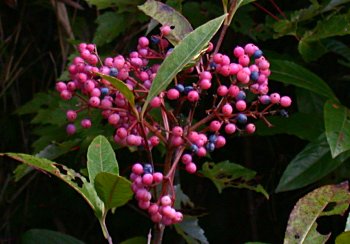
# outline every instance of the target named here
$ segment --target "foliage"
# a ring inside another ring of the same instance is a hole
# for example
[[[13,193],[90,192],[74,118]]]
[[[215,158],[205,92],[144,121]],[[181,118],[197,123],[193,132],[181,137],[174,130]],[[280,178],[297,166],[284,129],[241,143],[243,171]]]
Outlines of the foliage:
[[[229,9],[229,1],[194,1],[188,0],[148,1],[85,0],[87,2],[62,1],[55,5],[44,1],[25,3],[19,1],[16,8],[7,1],[0,3],[1,23],[0,48],[0,66],[4,67],[0,76],[2,107],[0,123],[1,151],[23,151],[27,153],[4,153],[0,159],[0,212],[4,213],[0,220],[0,240],[21,236],[24,243],[44,243],[51,238],[65,242],[80,243],[74,236],[88,243],[103,243],[103,238],[95,234],[101,226],[105,237],[111,236],[119,243],[146,243],[151,224],[135,207],[129,182],[125,177],[136,158],[146,158],[138,147],[123,148],[109,143],[113,130],[95,110],[79,112],[79,119],[92,118],[93,128],[86,130],[76,121],[77,134],[69,136],[65,133],[66,120],[65,111],[76,104],[77,100],[61,101],[57,93],[51,91],[58,76],[63,79],[70,78],[62,70],[74,57],[73,43],[93,41],[98,47],[100,56],[127,52],[147,30],[149,37],[154,34],[158,24],[174,24],[175,30],[168,40],[177,47],[164,63],[147,98],[147,103],[169,85],[177,73],[194,65],[207,49],[207,43],[211,38],[215,44],[220,36],[215,34]],[[264,1],[239,1],[241,5],[235,14],[223,41],[222,50],[231,50],[234,46],[253,41],[262,47],[271,64],[270,88],[272,92],[280,90],[293,97],[293,105],[287,118],[280,116],[258,122],[256,135],[244,137],[239,133],[229,138],[227,147],[199,162],[202,170],[195,176],[186,176],[180,169],[179,180],[181,187],[175,188],[179,201],[174,204],[185,213],[184,221],[165,231],[164,242],[211,243],[243,243],[252,240],[275,243],[307,243],[308,238],[315,237],[311,243],[322,243],[326,240],[337,243],[347,243],[349,239],[348,227],[344,228],[341,220],[327,215],[343,215],[348,207],[349,197],[347,184],[335,185],[349,178],[350,128],[349,122],[350,94],[348,85],[350,61],[349,32],[350,1],[323,0],[290,2]],[[125,96],[136,114],[142,109],[135,105],[138,101],[122,80],[101,73],[97,74],[108,81]],[[49,172],[67,184],[84,198],[93,211],[86,211],[77,198],[58,184],[52,184],[53,179],[32,172]],[[161,169],[162,156],[168,148],[159,148],[153,151],[157,169]],[[323,235],[318,230],[323,227],[322,218],[327,218],[332,234]],[[8,163],[9,157],[23,163],[17,167]],[[44,229],[63,230],[61,224],[70,236]],[[63,199],[65,207],[57,207],[57,199]],[[196,112],[205,114],[204,109],[200,106]],[[148,112],[146,103],[143,108],[145,116]],[[110,209],[114,214],[105,219]],[[49,206],[39,210],[36,206]],[[71,213],[72,217],[65,217],[67,212]],[[43,187],[46,191],[39,196]],[[287,217],[291,211],[287,227]],[[94,222],[95,215],[99,221]]]

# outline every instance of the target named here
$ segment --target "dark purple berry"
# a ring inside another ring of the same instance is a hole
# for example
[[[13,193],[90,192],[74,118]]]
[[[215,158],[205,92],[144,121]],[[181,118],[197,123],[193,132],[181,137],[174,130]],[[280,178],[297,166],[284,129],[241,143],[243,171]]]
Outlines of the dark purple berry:
[[[259,72],[255,71],[253,71],[250,76],[250,79],[254,81],[257,81],[259,77]]]
[[[144,169],[144,173],[147,174],[153,174],[153,169],[151,164],[145,164],[143,168]]]
[[[153,44],[158,44],[160,40],[159,37],[153,36],[152,35],[150,39]]]
[[[236,97],[236,100],[244,100],[246,97],[246,93],[243,91],[239,91],[239,92]]]
[[[102,95],[104,96],[108,94],[109,93],[109,89],[106,87],[102,87],[100,90]]]
[[[184,93],[187,94],[191,91],[195,89],[191,86],[186,86],[184,89]]]
[[[236,118],[238,123],[243,124],[247,123],[247,116],[245,114],[239,113]]]
[[[194,144],[193,143],[190,147],[190,150],[194,153],[196,153],[198,150],[198,146]]]
[[[288,112],[284,109],[280,110],[280,115],[283,117],[288,118],[289,116]]]
[[[179,91],[180,93],[184,92],[185,88],[182,84],[177,84],[175,87],[175,89]]]
[[[214,134],[210,135],[208,139],[210,141],[208,142],[215,143],[217,139],[217,136]]]
[[[110,68],[110,70],[109,75],[112,76],[116,77],[118,74],[118,70],[115,68],[114,67]]]
[[[210,143],[206,144],[206,148],[208,152],[213,152],[215,149],[215,142],[208,142]]]
[[[253,54],[253,58],[256,59],[260,58],[263,54],[264,53],[260,50],[256,50]]]

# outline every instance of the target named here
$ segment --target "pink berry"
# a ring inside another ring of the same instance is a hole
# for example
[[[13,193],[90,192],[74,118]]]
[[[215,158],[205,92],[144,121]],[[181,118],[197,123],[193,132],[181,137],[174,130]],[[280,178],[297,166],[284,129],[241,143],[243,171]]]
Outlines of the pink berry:
[[[162,220],[162,215],[157,212],[157,213],[151,215],[151,220],[155,223],[160,223]]]
[[[149,140],[152,146],[156,146],[160,143],[160,139],[156,136],[152,136]]]
[[[221,127],[221,123],[217,120],[214,120],[210,123],[209,128],[210,130],[214,132],[219,131]]]
[[[228,123],[225,127],[225,132],[228,134],[233,134],[236,130],[236,125],[232,123]]]
[[[143,166],[139,163],[137,163],[133,165],[132,168],[132,172],[137,175],[139,175],[143,174]]]
[[[223,115],[227,117],[231,115],[233,111],[233,109],[231,105],[227,103],[228,104],[225,104],[222,108],[222,113],[225,114]]]
[[[175,147],[176,147],[180,146],[184,144],[184,141],[181,136],[173,136],[171,139],[171,145]]]
[[[67,90],[67,85],[63,82],[57,82],[56,85],[56,90],[59,92],[63,92],[61,91]]]
[[[117,125],[120,119],[120,116],[118,114],[114,113],[115,114],[111,114],[108,118],[108,120],[109,124],[113,125]]]
[[[208,90],[211,86],[212,84],[210,80],[208,79],[204,79],[200,80],[199,84],[200,88],[204,90]]]
[[[71,122],[75,120],[77,117],[77,113],[73,110],[68,110],[66,113],[67,120]]]
[[[244,50],[247,55],[252,56],[256,50],[260,49],[259,48],[253,44],[249,43],[245,45]]]
[[[144,210],[148,209],[150,205],[150,201],[139,201],[138,204],[139,208],[144,209]]]
[[[224,146],[226,143],[226,139],[222,136],[218,136],[216,141],[215,144],[216,148],[220,148]]]
[[[224,85],[220,85],[217,89],[217,94],[220,96],[226,96],[228,92],[228,88]]]
[[[182,127],[178,126],[175,126],[172,130],[173,135],[178,136],[182,137],[181,136],[183,135],[183,131]]]
[[[250,79],[249,74],[247,74],[243,69],[241,70],[237,73],[237,79],[240,83],[245,84],[249,83]]]
[[[62,92],[61,90],[60,97],[64,100],[70,100],[72,97],[73,96],[71,92],[67,90],[63,90]]]
[[[291,97],[286,96],[282,96],[280,99],[280,103],[282,107],[289,107],[291,105],[292,101],[290,98]]]
[[[207,152],[205,148],[206,147],[201,146],[203,147],[199,147],[197,152],[197,156],[199,157],[203,157],[206,156]]]
[[[142,177],[142,183],[145,185],[151,185],[153,182],[153,175],[148,173],[146,175],[145,173]]]
[[[245,129],[248,134],[253,134],[255,132],[256,128],[254,124],[250,123],[246,125]]]
[[[239,65],[235,63],[231,63],[229,64],[230,70],[230,75],[235,75],[242,69],[241,65]]]
[[[128,133],[126,129],[123,127],[121,127],[117,129],[116,134],[122,139],[126,138]]]
[[[164,206],[170,206],[172,203],[172,198],[171,200],[170,196],[166,195],[164,196],[162,196],[160,201],[163,207]],[[163,212],[164,210],[166,208],[163,208]]]
[[[220,71],[218,71],[220,74],[226,77],[230,75],[231,74],[231,70],[230,65],[222,65],[220,69]]]
[[[170,100],[174,100],[178,99],[180,95],[179,91],[174,88],[172,88],[168,90],[167,94],[167,98]]]
[[[248,66],[250,62],[250,58],[246,55],[243,55],[239,57],[238,61],[240,65],[244,66]]]
[[[220,64],[221,64],[223,57],[224,56],[220,53],[218,53],[214,55],[213,60],[215,63]]]
[[[240,91],[240,88],[239,87],[235,85],[231,85],[228,90],[228,95],[231,97],[236,97]]]
[[[230,58],[226,55],[224,55],[222,56],[222,60],[221,64],[224,65],[229,65],[231,61],[230,62]]]
[[[143,36],[144,37],[140,37],[138,40],[138,44],[142,47],[143,47],[143,48],[148,46],[149,45],[149,41],[148,38]]]
[[[192,90],[192,91],[189,92],[187,96],[187,99],[191,102],[195,102],[199,100],[199,95],[197,91]]]
[[[246,108],[246,102],[244,100],[240,100],[238,101],[237,101],[235,105],[237,110],[240,111],[244,111]]]
[[[195,143],[195,141],[197,141],[199,137],[198,133],[195,131],[191,131],[188,135],[188,139],[193,143]]]
[[[270,95],[271,103],[275,104],[280,102],[280,95],[277,93],[273,93]]]
[[[158,213],[159,207],[158,205],[153,203],[153,204],[150,205],[148,209],[148,213],[152,215]]]
[[[234,47],[233,53],[236,58],[240,58],[239,57],[244,55],[245,53],[244,49],[242,47],[238,46],[235,48]]]
[[[99,97],[93,96],[91,97],[90,97],[89,101],[89,105],[93,107],[98,107],[100,105],[100,101]]]
[[[161,33],[165,36],[169,35],[171,31],[171,27],[168,25],[163,25],[160,29]]]
[[[155,183],[159,183],[163,181],[163,174],[159,172],[155,172],[154,174],[153,172],[153,180]]]
[[[195,173],[197,171],[197,167],[195,163],[191,162],[187,164],[186,165],[186,171],[191,174]]]
[[[92,124],[90,119],[83,119],[81,122],[81,126],[84,128],[90,128]]]
[[[181,161],[185,164],[189,164],[188,163],[192,162],[192,156],[189,154],[185,154],[181,157]]]
[[[204,71],[200,73],[199,74],[199,78],[202,79],[206,79],[211,80],[212,78],[212,74],[208,71]]]
[[[76,130],[76,128],[74,124],[68,124],[66,128],[66,132],[68,135],[72,135],[75,134]]]

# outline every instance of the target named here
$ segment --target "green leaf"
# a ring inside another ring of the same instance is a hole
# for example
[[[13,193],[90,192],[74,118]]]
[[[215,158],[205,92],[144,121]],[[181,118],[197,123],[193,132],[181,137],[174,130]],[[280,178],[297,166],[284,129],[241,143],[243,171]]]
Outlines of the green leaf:
[[[106,12],[97,17],[96,22],[98,25],[96,31],[94,35],[93,42],[94,43],[98,46],[102,46],[103,45],[111,42],[119,35],[125,30],[126,23],[124,15],[119,14],[115,12]]]
[[[325,243],[330,236],[330,234],[322,235],[316,231],[317,225],[316,221],[318,217],[339,214],[344,214],[349,205],[350,197],[348,190],[348,183],[343,183],[339,185],[329,185],[318,188],[305,196],[298,201],[291,213],[289,218],[284,241],[285,244],[294,243]],[[333,208],[329,209],[325,208],[332,206]]]
[[[335,240],[335,244],[346,244],[350,243],[350,231],[345,231],[347,232],[344,232],[337,236]]]
[[[121,176],[115,174],[104,172],[100,172],[102,173],[97,174],[95,180],[95,188],[97,193],[100,198],[105,204],[107,210],[112,208],[116,208],[121,206],[125,204],[132,199],[133,193],[131,189],[131,182],[125,178]]]
[[[133,109],[135,109],[135,98],[133,93],[124,82],[114,77],[97,72],[96,73],[104,79],[110,82],[114,88],[124,95],[124,96],[128,101]]]
[[[286,84],[294,85],[311,91],[325,97],[330,98],[337,100],[333,92],[326,82],[319,77],[319,76],[297,64],[290,61],[273,59],[270,60],[271,66],[271,74],[270,79],[282,82]]]
[[[350,150],[350,110],[338,103],[329,100],[325,103],[324,110],[324,115],[326,132],[327,140],[329,144],[333,158],[345,151]]]
[[[85,243],[71,236],[55,231],[43,229],[33,229],[26,231],[23,235],[20,242],[23,244],[48,244],[46,243],[55,244],[81,244]]]
[[[288,118],[273,116],[275,117],[268,118],[269,122],[273,125],[273,127],[269,127],[261,120],[256,123],[256,134],[264,136],[268,135],[283,134],[287,134],[296,136],[301,139],[311,141],[317,139],[320,134],[324,131],[324,127],[323,120],[322,116],[317,114],[306,114],[296,112],[298,113],[292,113]]]
[[[336,159],[332,159],[330,152],[329,146],[326,139],[323,133],[318,139],[310,143],[298,154],[295,157],[288,165],[284,172],[276,189],[276,192],[282,192],[297,189],[308,185],[315,182],[328,174],[334,170],[342,164],[350,155],[345,155]]]
[[[193,31],[193,29],[191,25],[185,17],[171,7],[159,1],[149,0],[144,3],[144,4],[137,7],[146,14],[156,20],[163,25],[167,25],[176,27],[171,31],[171,33],[165,37],[175,46],[189,33]]]
[[[175,224],[175,228],[178,233],[185,239],[187,243],[200,243],[205,244],[209,243],[204,233],[204,230],[199,226],[197,217],[184,216],[184,217],[183,221],[178,224]]]
[[[248,169],[238,164],[232,163],[228,161],[224,161],[216,164],[211,162],[207,162],[203,164],[201,172],[204,176],[210,179],[215,185],[220,193],[221,193],[223,189],[232,187],[235,188],[245,188],[251,190],[262,193],[268,199],[268,194],[265,190],[260,184],[256,186],[252,185],[254,179],[256,175],[255,171]]]
[[[142,109],[142,113],[143,115],[151,99],[157,95],[168,86],[176,75],[180,71],[192,60],[196,58],[196,56],[200,54],[218,30],[226,16],[226,14],[215,19],[210,21],[203,25],[199,27],[184,38],[179,45],[177,45],[168,57],[164,61],[160,66],[156,76],[152,83],[151,87],[146,100]]]
[[[344,231],[350,231],[350,213],[348,213],[348,215],[345,228]]]
[[[331,37],[337,36],[341,36],[350,34],[350,17],[349,13],[341,15],[332,15],[325,19],[318,21],[317,26],[312,30],[306,32],[303,36],[299,42],[298,50],[307,61],[311,61],[317,59],[320,55],[318,52],[322,51],[323,53],[328,52],[326,48],[320,41],[320,40]]]
[[[119,175],[119,169],[115,154],[112,147],[109,142],[104,136],[101,135],[96,137],[91,143],[88,149],[87,156],[87,167],[89,175],[90,183],[94,184],[95,177],[101,172],[106,172],[115,174]]]
[[[97,217],[101,217],[104,207],[103,203],[98,197],[93,185],[89,182],[84,177],[77,173],[72,169],[60,164],[55,163],[49,160],[43,158],[39,158],[31,155],[26,154],[14,153],[0,153],[0,156],[7,156],[27,165],[44,172],[47,172],[57,177],[66,183],[80,194],[86,201],[94,211]]]
[[[297,87],[295,91],[296,95],[298,111],[302,113],[311,114],[318,114],[318,116],[323,116],[324,111],[323,110],[324,105],[327,99],[323,96],[321,96],[318,94],[314,93],[309,90]],[[319,121],[323,124],[323,118],[322,121]],[[323,130],[324,130],[324,126],[323,125]]]

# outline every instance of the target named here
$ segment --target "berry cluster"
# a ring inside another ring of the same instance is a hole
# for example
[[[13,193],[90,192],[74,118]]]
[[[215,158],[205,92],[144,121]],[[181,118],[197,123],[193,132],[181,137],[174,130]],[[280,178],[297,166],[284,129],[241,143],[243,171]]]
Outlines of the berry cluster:
[[[174,202],[170,195],[164,195],[158,198],[158,201],[152,202],[152,195],[150,190],[153,189],[163,181],[163,174],[159,172],[153,172],[152,166],[149,164],[145,164],[143,167],[141,163],[137,163],[132,166],[132,172],[130,176],[132,182],[132,189],[135,194],[135,197],[138,202],[138,206],[143,210],[147,210],[149,214],[152,221],[156,223],[161,223],[164,225],[169,225],[181,222],[183,216],[181,212],[177,211],[173,208]]]
[[[176,75],[174,82],[169,88],[153,98],[144,116],[140,120],[140,112],[161,63],[173,51],[165,37],[171,32],[170,26],[161,26],[160,35],[154,35],[150,38],[140,36],[137,48],[127,56],[118,55],[100,60],[95,45],[82,43],[78,47],[79,54],[68,68],[71,80],[66,83],[61,81],[55,85],[62,99],[67,100],[77,96],[80,100],[80,108],[67,111],[66,116],[69,123],[66,128],[68,135],[76,133],[75,121],[78,117],[78,113],[85,109],[98,109],[109,124],[115,128],[114,141],[123,146],[135,146],[145,149],[150,153],[151,149],[161,143],[167,148],[164,177],[160,172],[153,173],[152,162],[143,166],[138,163],[133,165],[131,177],[135,194],[141,209],[149,210],[152,221],[166,225],[179,222],[183,215],[172,208],[175,198],[172,187],[174,173],[179,162],[183,163],[187,172],[193,174],[198,170],[193,157],[203,157],[226,144],[226,137],[235,134],[251,134],[255,132],[254,120],[259,119],[270,125],[266,117],[279,113],[287,117],[285,108],[290,106],[292,101],[289,97],[274,93],[269,95],[268,78],[271,72],[269,63],[259,48],[253,44],[248,44],[243,47],[238,46],[234,48],[231,58],[227,54],[213,53],[213,44],[209,43],[208,47],[197,63]],[[118,78],[132,91],[135,97],[135,105],[131,105],[121,92],[100,74]],[[152,195],[149,191],[162,184],[162,196],[152,203]],[[84,118],[79,122],[83,128],[91,128],[91,119]],[[162,117],[153,116],[152,111],[157,111]]]

